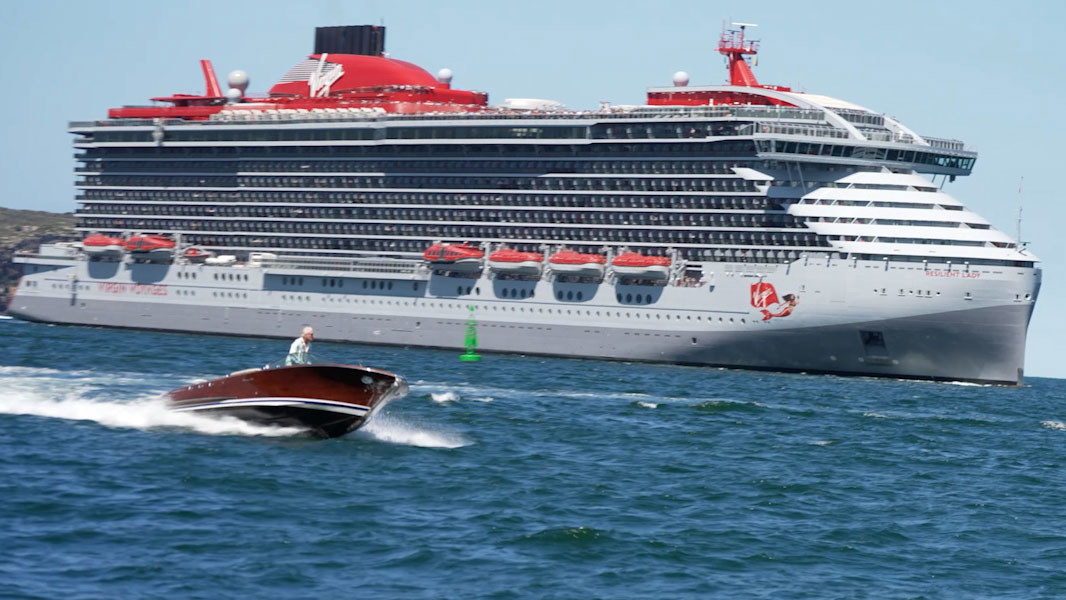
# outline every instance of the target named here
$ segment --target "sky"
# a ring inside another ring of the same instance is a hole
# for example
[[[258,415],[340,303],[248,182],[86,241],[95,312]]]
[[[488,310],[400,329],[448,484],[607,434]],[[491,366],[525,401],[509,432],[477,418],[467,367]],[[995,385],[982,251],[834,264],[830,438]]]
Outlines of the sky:
[[[726,71],[715,46],[724,21],[756,23],[752,37],[762,40],[756,74],[761,82],[844,99],[896,117],[919,134],[961,139],[980,153],[972,174],[947,185],[945,190],[1006,232],[1015,235],[1019,202],[1023,207],[1022,239],[1042,262],[1044,283],[1029,330],[1026,374],[1066,378],[1066,362],[1058,358],[1066,344],[1066,322],[1054,308],[1066,292],[1066,207],[1054,191],[1064,168],[1059,151],[1066,128],[1058,110],[1066,85],[1065,1],[994,1],[799,2],[771,0],[757,2],[585,0],[577,1],[494,2],[373,0],[172,2],[19,0],[6,3],[0,26],[0,66],[5,82],[0,107],[9,116],[0,122],[0,206],[61,212],[74,211],[73,156],[67,121],[105,118],[108,107],[147,103],[148,97],[204,91],[198,59],[211,58],[221,81],[230,70],[244,69],[251,77],[250,93],[268,89],[287,69],[311,52],[315,26],[384,23],[389,56],[416,63],[433,73],[445,66],[454,71],[453,87],[488,92],[491,104],[513,97],[552,98],[572,108],[594,108],[602,101],[641,105],[647,87],[669,85],[674,71],[687,70],[693,85],[725,83]]]

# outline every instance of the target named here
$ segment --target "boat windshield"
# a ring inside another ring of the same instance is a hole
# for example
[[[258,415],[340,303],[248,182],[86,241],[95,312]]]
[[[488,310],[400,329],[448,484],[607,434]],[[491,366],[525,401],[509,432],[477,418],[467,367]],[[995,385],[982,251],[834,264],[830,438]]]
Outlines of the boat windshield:
[[[301,354],[290,354],[266,364],[263,368],[268,369],[276,368],[293,365],[316,364],[331,362],[311,353],[305,353]]]

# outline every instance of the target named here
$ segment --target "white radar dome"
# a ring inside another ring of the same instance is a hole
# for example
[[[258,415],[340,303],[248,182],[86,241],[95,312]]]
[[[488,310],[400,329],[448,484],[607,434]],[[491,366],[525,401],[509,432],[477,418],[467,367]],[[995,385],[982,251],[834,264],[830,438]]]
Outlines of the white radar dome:
[[[242,94],[246,90],[249,84],[249,77],[247,73],[241,70],[234,70],[227,75],[227,82],[230,88],[239,90]]]
[[[443,68],[438,71],[437,78],[438,82],[445,84],[450,84],[453,77],[453,73],[451,69],[447,68]]]
[[[677,71],[673,76],[673,82],[676,87],[680,87],[687,86],[689,82],[689,76],[687,72],[683,71]]]
[[[236,103],[241,101],[243,95],[241,90],[237,88],[230,88],[224,93],[228,103]]]

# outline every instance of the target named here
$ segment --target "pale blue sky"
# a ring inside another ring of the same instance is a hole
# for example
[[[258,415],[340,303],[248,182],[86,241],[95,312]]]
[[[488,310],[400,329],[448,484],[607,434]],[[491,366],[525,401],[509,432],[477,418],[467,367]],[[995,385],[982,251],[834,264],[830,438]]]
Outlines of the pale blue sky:
[[[144,103],[152,96],[204,90],[197,60],[211,58],[220,77],[237,67],[250,73],[252,92],[265,90],[291,66],[311,52],[315,25],[386,24],[389,55],[418,64],[433,72],[445,66],[455,71],[454,87],[487,91],[493,103],[508,97],[549,97],[575,108],[593,108],[603,99],[619,104],[642,104],[646,87],[668,85],[673,71],[688,70],[693,84],[723,83],[726,73],[715,47],[723,19],[759,23],[754,35],[762,41],[757,77],[761,81],[840,98],[895,116],[921,134],[962,139],[980,152],[973,175],[947,185],[946,190],[1009,234],[1015,231],[1019,177],[1025,176],[1023,237],[1044,264],[1044,285],[1030,329],[1026,373],[1065,378],[1066,319],[1056,309],[1066,291],[1066,211],[1059,196],[1066,174],[1059,149],[1066,129],[1058,110],[1064,90],[1066,2],[826,2],[594,1],[466,2],[365,0],[308,2],[228,1],[9,2],[0,25],[0,63],[5,82],[0,107],[7,117],[0,121],[0,206],[58,211],[74,210],[71,146],[66,121],[104,118],[109,107]]]

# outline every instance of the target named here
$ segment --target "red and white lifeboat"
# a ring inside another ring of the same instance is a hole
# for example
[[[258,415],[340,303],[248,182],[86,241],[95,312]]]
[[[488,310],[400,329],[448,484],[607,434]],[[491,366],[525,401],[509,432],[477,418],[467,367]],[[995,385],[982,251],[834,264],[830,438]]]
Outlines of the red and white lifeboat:
[[[482,267],[483,251],[477,247],[465,244],[435,244],[426,249],[423,254],[423,258],[435,269],[458,272],[479,272]]]
[[[490,270],[496,273],[505,274],[533,276],[540,276],[543,265],[543,255],[535,252],[523,252],[512,249],[501,249],[489,254],[488,265]]]
[[[612,268],[615,274],[624,278],[648,280],[665,280],[669,277],[671,262],[670,258],[658,256],[648,256],[633,252],[624,252],[612,260]]]
[[[89,256],[95,258],[107,258],[111,259],[121,257],[125,249],[125,239],[118,237],[112,237],[96,233],[94,233],[85,238],[82,242],[82,250]]]
[[[207,259],[213,257],[215,253],[194,246],[186,248],[182,255],[184,259],[191,263],[203,263]]]
[[[603,255],[593,254],[584,254],[571,250],[563,250],[551,256],[549,260],[553,272],[558,274],[589,278],[599,278],[603,276],[607,262]]]
[[[125,245],[126,250],[129,251],[134,258],[154,262],[164,262],[168,261],[173,257],[174,249],[176,244],[173,240],[157,235],[135,235],[126,240]]]

